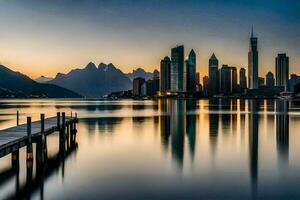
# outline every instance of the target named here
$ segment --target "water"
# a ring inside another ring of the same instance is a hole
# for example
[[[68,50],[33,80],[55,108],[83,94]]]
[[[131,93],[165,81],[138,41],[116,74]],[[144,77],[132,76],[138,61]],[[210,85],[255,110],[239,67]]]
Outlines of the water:
[[[48,116],[53,116],[59,111],[64,111],[69,115],[71,111],[77,112],[80,119],[78,126],[77,147],[69,151],[65,159],[58,159],[58,134],[48,137],[48,156],[50,160],[46,166],[46,172],[41,174],[34,165],[32,177],[32,182],[27,180],[25,153],[25,148],[21,149],[19,175],[6,173],[10,168],[10,155],[0,158],[0,199],[15,198],[19,195],[33,199],[193,199],[280,199],[300,199],[299,185],[300,181],[300,102],[289,102],[269,100],[202,100],[198,101],[183,100],[133,101],[132,100],[116,101],[51,100],[0,100],[0,129],[16,125],[15,113],[18,109],[21,114],[21,123],[25,122],[27,116],[32,116],[34,120],[39,120],[39,113],[44,113]]]

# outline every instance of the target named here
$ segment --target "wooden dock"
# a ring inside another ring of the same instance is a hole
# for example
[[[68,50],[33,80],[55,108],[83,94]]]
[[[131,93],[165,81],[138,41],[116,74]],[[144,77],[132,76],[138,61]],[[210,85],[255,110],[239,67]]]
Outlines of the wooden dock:
[[[74,117],[72,116],[65,116],[65,113],[63,111],[62,114],[58,111],[57,116],[48,118],[45,119],[45,115],[43,114],[40,115],[40,121],[31,122],[31,117],[27,117],[27,123],[25,124],[19,125],[19,113],[17,113],[17,126],[9,128],[4,130],[0,130],[0,158],[9,154],[12,153],[12,160],[18,160],[19,149],[27,145],[27,159],[33,159],[32,150],[32,143],[37,143],[37,147],[43,147],[42,152],[46,151],[46,140],[47,136],[53,133],[58,131],[60,136],[60,145],[65,145],[66,140],[68,146],[75,138],[77,130],[76,129],[76,124],[78,123],[77,112]],[[38,159],[39,155],[37,155],[37,159]],[[39,152],[37,148],[37,153]]]

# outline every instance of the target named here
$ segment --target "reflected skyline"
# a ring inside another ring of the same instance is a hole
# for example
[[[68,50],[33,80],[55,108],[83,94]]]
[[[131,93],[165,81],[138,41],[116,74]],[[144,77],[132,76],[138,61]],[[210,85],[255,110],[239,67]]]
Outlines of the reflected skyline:
[[[89,197],[94,200],[98,197],[106,198],[114,196],[118,199],[132,197],[132,188],[138,188],[137,196],[154,194],[158,197],[164,197],[165,192],[177,191],[167,198],[188,194],[191,199],[209,198],[218,192],[217,199],[222,199],[223,195],[229,196],[233,199],[252,199],[271,196],[277,199],[288,191],[294,191],[297,197],[297,190],[293,176],[299,172],[293,167],[300,162],[297,158],[299,148],[297,131],[300,127],[298,124],[300,119],[296,102],[292,102],[273,100],[186,100],[163,99],[156,101],[134,102],[107,102],[103,109],[98,110],[99,105],[105,102],[69,102],[68,106],[66,102],[34,101],[23,103],[1,103],[6,113],[1,117],[9,119],[0,126],[5,127],[15,122],[13,111],[18,108],[23,117],[29,115],[28,110],[37,111],[31,114],[33,118],[37,117],[42,105],[42,109],[58,109],[71,107],[78,112],[79,121],[76,153],[63,159],[57,154],[59,148],[53,140],[57,140],[55,135],[48,143],[49,150],[48,155],[49,168],[28,169],[29,173],[25,173],[27,168],[22,159],[20,161],[20,173],[16,173],[16,169],[11,165],[9,156],[0,160],[0,198],[18,198],[18,194],[26,195],[32,198],[78,198]],[[151,190],[146,186],[151,183],[156,190]],[[80,190],[83,184],[90,187],[86,190]],[[275,188],[272,193],[266,188]],[[159,187],[155,186],[160,179]],[[120,195],[116,195],[114,191],[118,191]],[[129,186],[124,188],[125,183]],[[286,185],[289,189],[281,185]]]

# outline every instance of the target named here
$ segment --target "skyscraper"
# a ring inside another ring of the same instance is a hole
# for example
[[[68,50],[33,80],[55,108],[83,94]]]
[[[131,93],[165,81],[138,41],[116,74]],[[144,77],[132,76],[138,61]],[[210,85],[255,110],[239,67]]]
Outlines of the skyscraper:
[[[246,71],[245,68],[240,68],[239,76],[240,78],[240,87],[242,91],[245,91],[243,90],[247,88]]]
[[[142,86],[145,82],[145,79],[140,77],[138,77],[134,79],[133,82],[133,95],[136,96],[140,96],[142,93]]]
[[[219,82],[218,65],[218,60],[215,55],[214,53],[213,53],[209,60],[209,71],[210,89],[211,95],[214,95],[218,93],[219,91]]]
[[[231,67],[231,92],[237,92],[237,87],[238,89],[237,84],[238,86],[237,81],[237,71],[236,67]]]
[[[174,92],[182,92],[185,90],[184,85],[185,87],[184,80],[184,72],[185,74],[184,67],[184,46],[182,45],[174,48],[172,48],[171,53],[171,91]]]
[[[191,92],[195,92],[196,90],[196,55],[193,49],[192,49],[189,55],[188,59],[186,63],[187,77],[186,82],[187,80],[187,91]]]
[[[220,85],[219,90],[221,94],[225,95],[229,95],[232,91],[232,87],[231,68],[226,65],[222,65],[222,68],[220,70]]]
[[[275,61],[276,81],[276,86],[283,86],[285,91],[289,90],[288,89],[289,71],[289,57],[287,57],[285,53],[283,54],[278,54]]]
[[[254,37],[253,33],[253,29],[252,29],[250,41],[250,44],[248,56],[248,86],[251,90],[252,89],[258,88],[258,58],[257,41],[257,37]]]
[[[164,93],[165,92],[169,90],[170,90],[170,78],[171,62],[170,58],[166,56],[162,61],[161,59],[160,68],[160,91]]]
[[[275,83],[274,79],[274,76],[272,72],[268,72],[266,75],[266,86],[270,88],[274,87],[274,81]]]

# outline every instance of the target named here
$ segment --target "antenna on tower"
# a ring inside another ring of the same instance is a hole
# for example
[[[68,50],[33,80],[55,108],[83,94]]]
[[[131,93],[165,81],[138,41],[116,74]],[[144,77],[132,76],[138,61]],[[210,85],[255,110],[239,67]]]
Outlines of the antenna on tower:
[[[251,33],[251,37],[254,37],[253,30],[253,26],[252,24]]]

